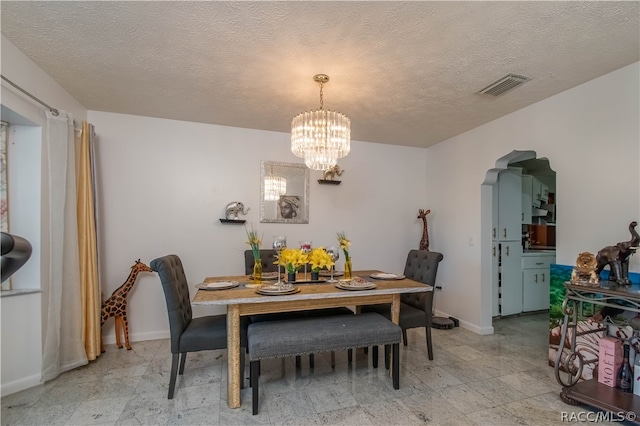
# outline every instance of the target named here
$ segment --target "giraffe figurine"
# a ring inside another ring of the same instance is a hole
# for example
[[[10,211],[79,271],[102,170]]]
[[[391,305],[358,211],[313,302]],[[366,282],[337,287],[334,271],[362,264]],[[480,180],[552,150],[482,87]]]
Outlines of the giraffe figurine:
[[[429,240],[428,231],[427,220],[426,216],[432,211],[426,210],[420,209],[419,211],[418,218],[423,220],[423,230],[422,237],[420,241],[419,249],[429,251]]]
[[[118,348],[122,348],[120,332],[123,331],[125,341],[125,345],[128,350],[131,349],[128,332],[128,322],[126,313],[127,303],[127,296],[134,284],[140,272],[153,272],[151,268],[138,259],[132,267],[129,276],[123,285],[116,289],[108,299],[103,302],[101,309],[101,328],[109,318],[113,316],[115,320],[116,343]],[[101,335],[101,352],[105,352]]]

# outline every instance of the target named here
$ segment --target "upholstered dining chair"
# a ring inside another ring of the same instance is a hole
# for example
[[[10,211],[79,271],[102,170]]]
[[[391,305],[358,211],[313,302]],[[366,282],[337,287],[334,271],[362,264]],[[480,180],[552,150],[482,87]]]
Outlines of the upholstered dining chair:
[[[402,329],[403,341],[404,346],[407,346],[407,334],[406,330],[412,328],[425,327],[426,341],[429,360],[434,360],[431,334],[433,299],[434,291],[402,294],[400,311],[399,324]],[[444,259],[442,253],[424,250],[411,250],[408,254],[403,274],[408,278],[434,287],[439,263]],[[362,308],[362,312],[376,312],[390,318],[390,304],[384,305],[368,305]],[[389,360],[385,359],[386,366]],[[386,356],[388,350],[384,350]]]
[[[277,259],[277,254],[276,250],[270,249],[260,249],[260,257],[262,261],[263,272],[278,272],[278,267],[275,263]],[[250,275],[253,273],[254,259],[252,250],[245,250],[244,254],[245,264],[245,274]],[[281,268],[283,272],[285,268]]]
[[[188,283],[180,258],[173,254],[155,259],[150,264],[151,268],[159,274],[165,296],[169,318],[172,362],[168,395],[168,399],[173,399],[178,369],[178,360],[180,360],[179,375],[183,375],[187,353],[208,350],[225,349],[227,345],[227,336],[226,315],[215,315],[193,318]],[[247,330],[247,321],[241,317],[241,337],[240,344],[242,348],[247,348],[246,334]],[[244,358],[245,350],[241,350],[240,369],[240,378],[241,388],[244,384]]]

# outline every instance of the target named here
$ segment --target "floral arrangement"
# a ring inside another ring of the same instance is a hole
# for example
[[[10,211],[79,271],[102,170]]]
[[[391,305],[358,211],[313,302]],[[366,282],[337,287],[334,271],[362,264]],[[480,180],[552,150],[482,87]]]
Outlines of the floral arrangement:
[[[345,256],[345,260],[349,260],[350,259],[350,255],[349,254],[348,249],[351,244],[350,240],[346,238],[345,232],[337,233],[337,237],[340,247],[343,251]]]
[[[246,243],[250,245],[253,255],[255,261],[261,259],[260,255],[260,251],[261,239],[258,235],[257,231],[252,226],[250,231],[245,228],[248,240]]]
[[[285,267],[288,273],[297,273],[298,268],[306,264],[308,260],[308,255],[298,248],[284,248],[281,252],[278,258],[275,263]]]
[[[330,255],[325,251],[323,247],[318,247],[313,249],[308,255],[308,261],[311,265],[312,272],[319,272],[322,268],[330,269],[334,264]]]

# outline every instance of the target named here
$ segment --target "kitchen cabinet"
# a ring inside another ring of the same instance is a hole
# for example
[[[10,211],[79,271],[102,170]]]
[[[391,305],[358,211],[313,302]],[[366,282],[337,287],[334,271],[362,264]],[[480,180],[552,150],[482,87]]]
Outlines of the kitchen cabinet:
[[[516,314],[523,312],[523,291],[521,261],[522,251],[521,240],[517,241],[507,241],[499,243],[499,274],[498,272],[500,295],[500,315],[504,316]]]
[[[523,198],[529,198],[532,207],[540,208],[542,200],[546,190],[546,197],[544,203],[548,198],[548,188],[545,184],[543,190],[543,184],[539,180],[534,177],[530,175],[522,175],[522,190]]]
[[[521,225],[522,223],[522,205],[520,201],[522,197],[522,176],[520,170],[505,170],[500,173],[498,181],[498,191],[497,222],[494,218],[492,233],[492,239],[495,241],[521,241],[522,233]]]
[[[522,310],[523,312],[549,309],[550,297],[550,287],[549,283],[550,277],[550,265],[555,262],[555,252],[529,252],[522,255]]]

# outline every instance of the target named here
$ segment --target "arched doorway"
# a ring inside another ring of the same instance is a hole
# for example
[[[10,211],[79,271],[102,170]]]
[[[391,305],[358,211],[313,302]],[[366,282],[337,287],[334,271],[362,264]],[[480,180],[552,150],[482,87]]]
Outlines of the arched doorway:
[[[481,186],[481,324],[482,328],[493,330],[492,322],[494,317],[501,314],[501,300],[498,295],[498,268],[495,260],[496,240],[500,239],[496,236],[498,225],[498,212],[500,208],[498,201],[499,193],[498,181],[501,175],[505,176],[514,170],[527,173],[538,173],[548,177],[549,186],[555,193],[555,173],[550,167],[547,159],[539,159],[535,151],[514,151],[496,160],[495,167],[487,171],[485,179]],[[518,220],[514,225],[517,236],[509,238],[511,245],[511,254],[522,248],[522,224],[526,220]],[[522,206],[522,201],[512,201],[511,207]],[[512,298],[522,298],[522,293],[508,295]],[[506,308],[507,315],[517,312]],[[513,271],[521,276],[521,270]],[[503,232],[501,228],[500,232],[501,236]],[[506,251],[509,255],[509,247]]]

